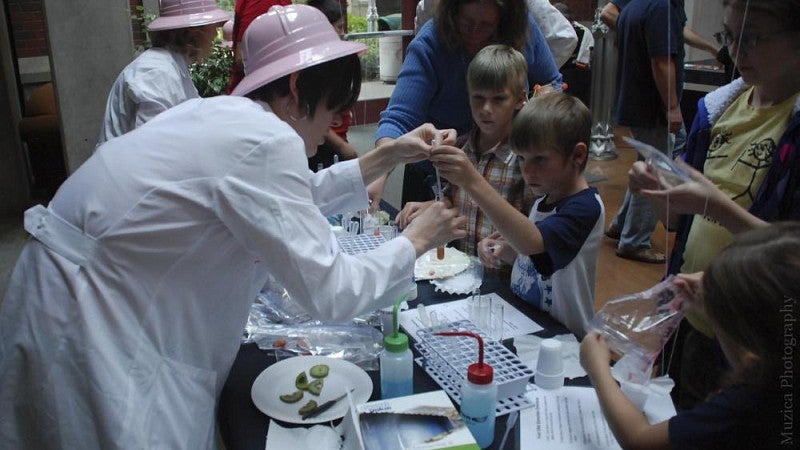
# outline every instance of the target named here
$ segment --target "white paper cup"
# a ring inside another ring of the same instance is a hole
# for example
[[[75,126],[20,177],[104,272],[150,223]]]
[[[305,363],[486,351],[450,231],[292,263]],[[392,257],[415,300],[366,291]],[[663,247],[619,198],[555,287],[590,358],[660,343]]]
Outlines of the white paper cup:
[[[541,343],[534,380],[535,384],[540,387],[546,389],[557,389],[564,386],[564,366],[562,354],[562,343],[555,339],[544,339]]]

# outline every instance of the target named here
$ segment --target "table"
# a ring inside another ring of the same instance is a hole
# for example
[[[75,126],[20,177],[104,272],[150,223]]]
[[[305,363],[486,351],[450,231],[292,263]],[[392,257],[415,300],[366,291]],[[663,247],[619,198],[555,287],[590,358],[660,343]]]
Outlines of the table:
[[[264,450],[269,418],[256,408],[251,399],[250,392],[254,380],[268,366],[276,362],[276,358],[272,352],[260,350],[255,344],[246,344],[241,346],[223,389],[219,402],[217,417],[220,433],[227,450]],[[545,329],[535,335],[546,338],[569,332],[565,327],[546,314],[520,299],[509,290],[507,277],[501,277],[491,271],[486,272],[481,289],[482,294],[496,293],[541,325]],[[428,281],[418,282],[418,298],[412,305],[421,302],[426,305],[441,303],[464,297],[437,292]],[[414,392],[419,393],[442,389],[428,376],[422,368],[415,364],[414,369]],[[497,419],[495,430],[495,440],[492,449],[499,445],[505,430],[506,415]],[[379,371],[367,372],[372,379],[374,388],[371,400],[380,400],[380,378]],[[516,431],[510,434],[506,448],[518,448],[519,422],[517,422]],[[565,381],[565,385],[590,385],[587,377]],[[281,422],[282,427],[304,426],[288,424]],[[510,347],[512,340],[506,340],[504,344]],[[414,348],[415,357],[419,356]]]

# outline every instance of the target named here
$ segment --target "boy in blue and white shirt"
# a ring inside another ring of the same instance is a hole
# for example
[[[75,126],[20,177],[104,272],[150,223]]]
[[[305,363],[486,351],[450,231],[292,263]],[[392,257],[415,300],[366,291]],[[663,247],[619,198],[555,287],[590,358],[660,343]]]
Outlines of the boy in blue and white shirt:
[[[465,190],[493,222],[498,232],[478,243],[478,254],[485,265],[496,268],[501,262],[514,263],[510,286],[518,296],[554,317],[580,338],[594,312],[594,291],[597,256],[604,225],[604,206],[596,190],[589,187],[584,175],[591,132],[591,113],[577,98],[561,93],[550,93],[531,100],[514,119],[511,134],[512,147],[519,159],[525,181],[541,197],[534,204],[528,218],[505,201],[492,189],[460,150],[454,147],[444,146],[433,149],[431,159],[446,179]]]

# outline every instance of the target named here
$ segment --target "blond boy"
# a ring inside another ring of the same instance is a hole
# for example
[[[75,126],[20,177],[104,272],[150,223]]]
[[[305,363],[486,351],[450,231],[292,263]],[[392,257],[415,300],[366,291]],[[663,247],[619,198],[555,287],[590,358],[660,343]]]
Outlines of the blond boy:
[[[475,125],[470,132],[459,139],[458,144],[476,170],[481,173],[492,189],[519,211],[528,212],[534,200],[532,190],[526,188],[516,157],[512,151],[509,141],[513,117],[525,103],[527,96],[527,65],[523,55],[511,47],[504,45],[492,45],[481,49],[470,63],[467,74],[468,93],[472,115]],[[467,217],[467,237],[455,243],[457,247],[468,254],[476,254],[478,242],[496,231],[495,227],[466,192],[454,186],[445,191],[445,202],[459,208],[461,215]],[[397,216],[398,224],[402,229],[433,202],[408,202]]]

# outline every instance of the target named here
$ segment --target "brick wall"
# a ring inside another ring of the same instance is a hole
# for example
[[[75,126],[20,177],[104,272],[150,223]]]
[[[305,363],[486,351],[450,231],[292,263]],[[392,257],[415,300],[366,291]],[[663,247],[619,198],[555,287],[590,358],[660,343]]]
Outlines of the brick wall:
[[[48,56],[48,45],[46,39],[44,16],[42,8],[41,0],[8,0],[9,18],[11,23],[12,35],[14,40],[16,53],[18,58],[42,56]]]
[[[49,50],[42,0],[7,0],[14,44],[17,58],[48,56]],[[134,43],[139,44],[145,39],[139,21],[132,20]],[[129,0],[131,15],[137,14],[136,6],[142,4],[142,0]]]

